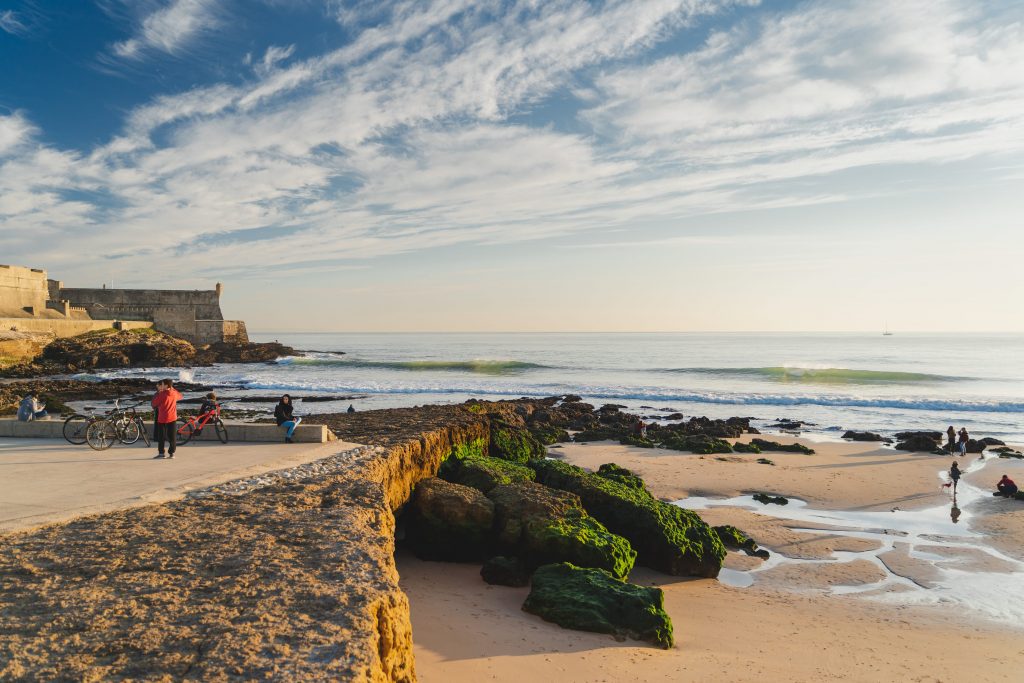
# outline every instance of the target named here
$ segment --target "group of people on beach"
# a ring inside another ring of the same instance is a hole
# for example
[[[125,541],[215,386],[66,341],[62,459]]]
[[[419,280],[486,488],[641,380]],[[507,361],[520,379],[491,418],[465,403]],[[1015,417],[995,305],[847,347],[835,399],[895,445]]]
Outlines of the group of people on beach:
[[[970,439],[968,431],[965,426],[957,432],[951,424],[946,431],[948,441],[947,448],[951,456],[958,454],[962,457],[966,455],[967,451],[968,443]]]

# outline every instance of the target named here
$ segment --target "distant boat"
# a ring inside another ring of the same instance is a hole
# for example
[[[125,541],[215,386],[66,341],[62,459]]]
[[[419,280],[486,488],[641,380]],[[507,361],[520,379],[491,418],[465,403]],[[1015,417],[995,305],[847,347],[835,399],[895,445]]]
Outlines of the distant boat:
[[[884,330],[882,334],[884,336],[891,336],[894,334],[890,331],[889,331],[887,323],[886,324]]]

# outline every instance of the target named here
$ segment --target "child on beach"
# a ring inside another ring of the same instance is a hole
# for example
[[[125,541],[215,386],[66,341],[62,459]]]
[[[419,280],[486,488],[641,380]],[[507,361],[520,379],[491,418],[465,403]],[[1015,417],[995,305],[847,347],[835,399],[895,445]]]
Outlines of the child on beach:
[[[173,388],[173,382],[169,378],[157,382],[157,392],[151,402],[155,412],[155,430],[154,438],[157,442],[158,452],[154,459],[173,459],[176,451],[176,437],[177,401],[182,399],[182,394]],[[165,457],[165,441],[168,445]]]
[[[959,436],[959,454],[962,458],[966,453],[969,439],[969,435],[966,427],[960,429]]]
[[[275,418],[278,426],[286,428],[285,443],[293,443],[293,435],[296,428],[301,422],[301,418],[293,415],[293,407],[290,395],[284,394],[275,408]]]
[[[953,491],[955,496],[957,488],[958,483],[962,473],[958,466],[958,464],[954,461],[949,471],[949,475],[952,482]]]

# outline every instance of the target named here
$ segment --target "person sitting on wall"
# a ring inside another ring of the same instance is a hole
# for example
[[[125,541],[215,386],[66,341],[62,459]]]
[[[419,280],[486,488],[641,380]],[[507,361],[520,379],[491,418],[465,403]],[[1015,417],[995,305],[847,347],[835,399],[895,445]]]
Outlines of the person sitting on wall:
[[[201,418],[209,413],[212,413],[219,409],[219,405],[215,392],[209,392],[204,398],[200,406],[198,413],[198,417]],[[196,435],[201,434],[202,430],[202,425],[197,431],[196,430]],[[204,423],[201,422],[198,424],[203,425]]]
[[[301,417],[294,416],[293,411],[293,405],[290,395],[284,394],[275,408],[275,418],[278,426],[286,428],[285,443],[293,443],[293,435],[296,428],[301,422]]]
[[[17,414],[18,420],[24,422],[46,418],[48,414],[43,403],[36,398],[34,394],[29,393],[21,400]]]
[[[1001,495],[1008,498],[1012,498],[1018,492],[1018,488],[1014,481],[1004,474],[997,485],[997,489],[998,493],[995,495]]]

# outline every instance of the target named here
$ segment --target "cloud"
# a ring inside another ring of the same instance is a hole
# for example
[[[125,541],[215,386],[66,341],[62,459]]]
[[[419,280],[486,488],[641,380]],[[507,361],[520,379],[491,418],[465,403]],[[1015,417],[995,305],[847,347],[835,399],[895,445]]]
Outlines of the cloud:
[[[217,14],[218,6],[216,0],[169,0],[171,1],[141,18],[132,38],[111,45],[112,53],[120,58],[133,59],[141,58],[147,51],[152,50],[174,55],[180,53],[182,49],[204,32],[209,32],[219,25]]]
[[[12,10],[4,10],[0,12],[0,29],[12,35],[22,35],[28,32],[28,27],[20,15]]]
[[[734,23],[693,50],[672,53],[665,42],[705,16],[737,5],[693,0],[425,1],[347,4],[342,20],[352,37],[346,45],[309,59],[294,60],[294,47],[268,46],[247,80],[163,95],[129,111],[118,137],[83,153],[51,148],[23,115],[0,117],[0,230],[41,237],[9,248],[53,268],[75,261],[82,248],[111,257],[154,253],[184,278],[229,267],[298,268],[303,262],[346,261],[467,243],[498,244],[589,231],[630,230],[637,224],[725,211],[798,206],[849,199],[854,190],[828,182],[838,172],[884,164],[941,164],[984,156],[1005,158],[1024,149],[1023,25],[963,2],[883,3],[805,4],[784,12],[722,15]],[[149,49],[175,53],[217,22],[215,4],[180,0],[149,14],[139,25],[133,56]],[[538,122],[525,116],[552,99],[567,100],[564,111]],[[108,263],[120,280],[132,277],[127,258]],[[693,242],[667,237],[664,246]]]

